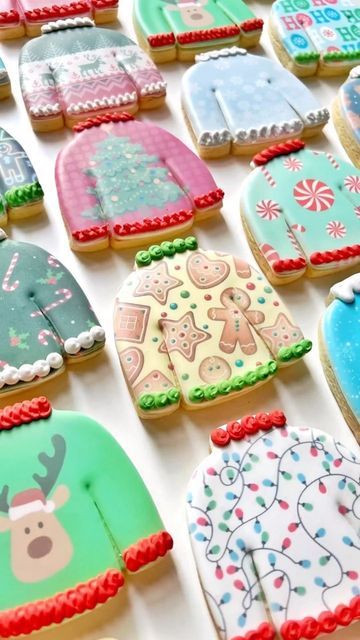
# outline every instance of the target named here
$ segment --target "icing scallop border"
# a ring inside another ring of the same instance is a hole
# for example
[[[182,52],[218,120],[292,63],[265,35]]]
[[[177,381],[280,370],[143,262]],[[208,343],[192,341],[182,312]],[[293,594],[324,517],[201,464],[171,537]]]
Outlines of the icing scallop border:
[[[58,114],[62,112],[62,109],[59,103],[51,104],[49,102],[49,104],[36,107],[30,107],[29,111],[31,116],[38,117],[45,116],[54,115]]]
[[[41,27],[41,34],[47,34],[53,32],[60,31],[68,28],[89,27],[94,27],[95,25],[94,21],[87,17],[77,17],[75,18],[62,19],[58,20],[49,22]]]
[[[82,348],[86,350],[92,348],[95,342],[105,342],[105,332],[103,328],[99,325],[93,325],[89,331],[84,331],[80,333],[77,337],[71,337],[64,341],[64,348],[65,352],[69,355],[75,355],[79,353]]]
[[[63,366],[64,362],[62,355],[56,352],[52,352],[44,359],[37,360],[32,364],[23,364],[18,368],[10,365],[6,365],[0,375],[0,389],[6,385],[9,386],[13,386],[21,382],[31,382],[36,377],[42,378],[47,377],[52,369],[58,370]]]
[[[217,50],[201,53],[195,56],[195,63],[218,59],[220,58],[233,57],[239,55],[245,55],[248,53],[246,49],[234,46],[234,47],[225,48]]]
[[[130,93],[120,94],[117,96],[112,96],[101,99],[89,100],[84,103],[83,102],[73,103],[67,108],[67,114],[77,114],[84,113],[96,110],[100,108],[117,107],[115,106],[128,105],[137,101],[137,92],[135,91]]]

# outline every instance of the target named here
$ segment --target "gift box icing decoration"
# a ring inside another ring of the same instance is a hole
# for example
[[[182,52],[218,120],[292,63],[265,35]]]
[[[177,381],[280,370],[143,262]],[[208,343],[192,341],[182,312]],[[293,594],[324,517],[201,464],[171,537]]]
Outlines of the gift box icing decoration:
[[[135,0],[134,7],[134,25],[140,42],[142,46],[157,63],[165,62],[177,59],[185,61],[193,61],[196,53],[223,46],[236,45],[247,47],[255,46],[258,42],[263,28],[263,20],[255,17],[247,5],[241,0]]]
[[[11,95],[11,85],[9,76],[3,61],[0,57],[0,100],[7,98]]]
[[[220,637],[224,640],[290,640],[313,639],[331,633],[360,619],[359,538],[359,480],[360,458],[328,435],[316,429],[289,426],[282,411],[274,411],[245,417],[215,430],[211,434],[211,453],[197,468],[190,482],[187,507],[190,537],[199,576],[208,605]]]
[[[182,99],[185,114],[200,155],[206,158],[225,156],[230,153],[239,154],[251,153],[263,148],[271,141],[279,141],[302,135],[310,136],[319,133],[329,119],[328,109],[321,107],[304,84],[277,63],[267,58],[248,54],[245,50],[234,47],[199,55],[196,59],[197,63],[185,72],[182,83]]]
[[[321,321],[319,334],[320,340],[320,355],[324,371],[330,387],[339,405],[344,417],[360,442],[360,400],[359,387],[360,383],[359,356],[360,351],[358,335],[358,328],[360,320],[360,274],[355,274],[332,286],[330,290],[330,296],[326,310]]]
[[[177,231],[189,229],[194,222],[218,212],[222,205],[223,191],[218,188],[205,164],[179,140],[163,129],[152,124],[136,121],[129,114],[109,114],[82,122],[75,128],[76,134],[59,155],[56,164],[56,180],[60,205],[72,248],[79,251],[91,251],[110,246],[120,248],[141,244],[148,240],[162,238]]]
[[[124,571],[135,572],[164,555],[172,546],[172,539],[164,528],[152,499],[139,474],[116,440],[99,424],[81,413],[53,410],[48,400],[41,397],[9,406],[0,411],[0,430],[2,479],[0,498],[0,552],[3,587],[0,598],[0,636],[5,638],[29,633],[89,611],[116,595],[125,582]]]
[[[334,124],[340,140],[351,160],[355,165],[360,168],[360,65],[351,70],[349,77],[340,88],[333,104],[333,108],[332,112]]]
[[[1,0],[0,15],[0,40],[19,38],[25,35],[30,37],[37,36],[41,33],[41,26],[51,21],[79,17],[92,17],[99,24],[113,21],[117,19],[118,0],[65,0],[62,2],[54,4],[45,0]]]
[[[272,378],[280,367],[296,362],[311,349],[311,342],[305,338],[286,307],[262,275],[243,260],[231,255],[198,249],[194,236],[151,246],[148,251],[139,251],[136,255],[136,270],[125,280],[116,299],[114,320],[115,338],[121,365],[139,416],[150,418],[160,417],[176,410],[180,404],[189,409],[202,408],[237,396],[259,386]]]
[[[150,58],[126,36],[119,32],[95,27],[93,22],[88,18],[75,18],[48,23],[42,27],[42,36],[25,44],[20,55],[20,80],[23,97],[34,129],[38,131],[60,129],[65,124],[70,127],[86,117],[92,117],[108,111],[125,111],[133,113],[140,108],[155,108],[163,103],[166,93],[166,84]]]
[[[270,27],[270,35],[275,51],[282,63],[298,76],[323,75],[328,76],[342,74],[355,65],[360,61],[360,9],[356,0],[333,0],[329,3],[316,0],[276,0],[271,6]]]
[[[8,394],[21,388],[36,385],[62,372],[66,361],[77,361],[93,355],[105,346],[105,334],[84,293],[71,274],[58,260],[36,245],[16,242],[7,239],[6,235],[1,229],[0,242],[1,287],[0,294],[0,396]]]
[[[303,276],[318,277],[353,266],[360,261],[360,172],[350,164],[330,154],[307,149],[302,141],[297,140],[270,147],[253,158],[255,168],[242,185],[241,210],[244,228],[255,256],[271,281],[281,285]]]

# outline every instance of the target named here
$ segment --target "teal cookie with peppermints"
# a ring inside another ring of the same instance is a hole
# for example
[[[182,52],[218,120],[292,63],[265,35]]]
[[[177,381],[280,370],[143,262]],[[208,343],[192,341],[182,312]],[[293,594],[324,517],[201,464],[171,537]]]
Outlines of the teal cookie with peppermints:
[[[141,417],[154,418],[174,412],[181,404],[188,409],[202,408],[235,397],[259,386],[274,376],[278,368],[293,363],[311,350],[311,342],[306,340],[284,304],[262,274],[240,258],[221,253],[199,249],[195,237],[189,237],[151,246],[148,251],[139,251],[136,255],[136,268],[124,282],[116,299],[114,319],[115,339],[121,365],[136,408]]]
[[[58,260],[36,245],[11,241],[0,228],[0,397],[22,388],[36,385],[64,371],[65,362],[78,361],[96,354],[105,345],[105,333],[91,307],[90,303],[72,275]]]

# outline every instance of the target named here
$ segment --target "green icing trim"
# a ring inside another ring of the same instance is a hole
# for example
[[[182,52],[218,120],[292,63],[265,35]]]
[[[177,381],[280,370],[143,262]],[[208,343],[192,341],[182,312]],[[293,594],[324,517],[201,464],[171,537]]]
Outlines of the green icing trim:
[[[338,51],[332,52],[328,52],[323,55],[323,60],[326,62],[338,62],[350,60],[355,60],[360,58],[360,49],[355,51],[350,51],[346,52]]]
[[[44,194],[41,186],[39,182],[35,182],[22,186],[14,187],[9,190],[5,192],[4,196],[7,203],[10,208],[18,207],[33,201],[39,200],[43,198]]]
[[[169,405],[178,403],[180,399],[180,391],[174,387],[165,392],[161,393],[150,393],[141,395],[138,400],[138,406],[144,411],[149,411],[155,409],[160,409],[165,407]]]
[[[299,358],[311,351],[312,347],[312,341],[305,339],[295,344],[290,347],[284,347],[279,350],[278,355],[278,360],[281,362],[287,362],[295,358]]]
[[[158,261],[165,257],[170,257],[177,253],[183,253],[188,250],[195,250],[199,247],[196,238],[192,236],[190,236],[184,239],[179,238],[175,239],[171,242],[166,240],[159,245],[151,245],[148,250],[142,250],[136,253],[135,261],[138,266],[141,267],[150,265],[152,261]]]
[[[295,61],[300,64],[309,64],[313,62],[318,61],[320,57],[320,54],[316,52],[305,52],[303,53],[299,53],[295,55]]]
[[[244,377],[236,376],[228,380],[223,381],[219,383],[205,386],[200,386],[192,388],[189,393],[189,401],[196,403],[212,400],[221,395],[227,395],[232,392],[239,391],[248,386],[252,386],[259,382],[264,380],[275,373],[278,367],[276,361],[270,361],[258,367],[253,371],[248,372]]]

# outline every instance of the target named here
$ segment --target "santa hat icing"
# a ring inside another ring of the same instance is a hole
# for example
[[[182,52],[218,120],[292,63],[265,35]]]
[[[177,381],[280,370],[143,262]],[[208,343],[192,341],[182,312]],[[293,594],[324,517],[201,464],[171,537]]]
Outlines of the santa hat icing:
[[[54,511],[55,507],[54,502],[47,500],[43,492],[38,488],[26,490],[15,495],[11,503],[9,510],[9,516],[10,520],[15,521],[20,519],[31,513],[41,512],[50,513]]]

